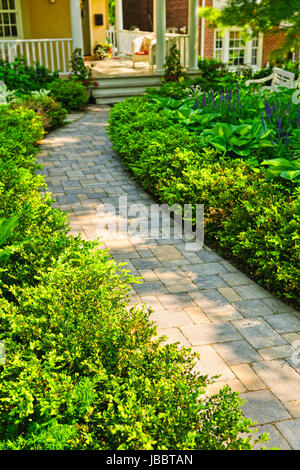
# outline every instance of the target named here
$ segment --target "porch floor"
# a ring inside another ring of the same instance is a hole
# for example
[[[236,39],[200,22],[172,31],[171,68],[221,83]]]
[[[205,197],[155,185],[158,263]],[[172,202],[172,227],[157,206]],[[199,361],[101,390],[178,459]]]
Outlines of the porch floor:
[[[121,77],[150,76],[156,75],[156,68],[154,65],[153,71],[147,62],[141,62],[136,64],[135,68],[133,68],[133,62],[131,58],[127,56],[128,57],[112,57],[111,59],[97,60],[90,60],[89,62],[92,67],[93,65],[93,78],[98,79],[98,78]]]

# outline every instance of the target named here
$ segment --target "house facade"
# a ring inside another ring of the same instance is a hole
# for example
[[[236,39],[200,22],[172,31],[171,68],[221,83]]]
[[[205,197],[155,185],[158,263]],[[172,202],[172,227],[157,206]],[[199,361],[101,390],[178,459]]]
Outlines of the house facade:
[[[232,66],[244,65],[248,65],[258,69],[266,65],[269,59],[270,52],[278,47],[283,38],[280,34],[274,34],[266,36],[262,35],[244,44],[242,40],[239,28],[230,28],[222,35],[220,31],[208,27],[207,21],[199,18],[199,55],[206,58],[217,58],[227,63]],[[125,29],[129,29],[138,28],[144,31],[149,31],[153,30],[154,19],[153,4],[153,0],[123,0],[123,20]],[[189,0],[167,0],[166,5],[166,22],[167,30],[177,32],[188,33],[188,4]],[[199,6],[221,8],[227,2],[223,0],[199,0]]]
[[[86,56],[93,54],[93,50],[97,43],[105,42],[109,19],[108,14],[108,0],[0,0],[0,57],[12,61],[16,56],[25,55],[29,63],[37,61],[47,66],[52,70],[59,68],[63,73],[67,72],[70,55],[73,48],[80,47]]]
[[[277,46],[280,39],[277,35],[264,37],[261,35],[244,45],[239,28],[231,28],[222,35],[220,31],[209,28],[206,21],[198,17],[198,8],[208,6],[222,7],[224,0],[116,0],[116,24],[114,29],[109,28],[109,15],[108,0],[0,0],[0,57],[11,62],[20,55],[24,55],[29,63],[39,62],[51,70],[60,70],[62,75],[68,73],[70,57],[73,49],[77,47],[81,48],[85,56],[92,56],[96,44],[105,42],[107,36],[112,39],[119,54],[123,50],[127,55],[132,52],[132,40],[135,34],[152,33],[156,41],[156,71],[161,74],[170,39],[177,41],[180,46],[183,64],[191,73],[197,69],[198,54],[207,58],[218,58],[232,66],[249,65],[257,69],[267,64],[269,52]]]

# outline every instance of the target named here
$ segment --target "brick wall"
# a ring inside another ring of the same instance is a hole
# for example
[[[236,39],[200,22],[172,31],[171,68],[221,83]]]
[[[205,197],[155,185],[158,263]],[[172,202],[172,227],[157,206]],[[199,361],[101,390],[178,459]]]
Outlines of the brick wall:
[[[264,67],[270,59],[269,55],[271,51],[279,47],[280,45],[284,40],[284,34],[282,33],[276,33],[268,35],[264,35],[263,42],[263,49],[262,66]]]
[[[123,0],[123,17],[124,29],[130,29],[134,26],[138,28],[143,31],[151,31],[151,25],[149,19],[149,14],[153,20],[153,0]]]

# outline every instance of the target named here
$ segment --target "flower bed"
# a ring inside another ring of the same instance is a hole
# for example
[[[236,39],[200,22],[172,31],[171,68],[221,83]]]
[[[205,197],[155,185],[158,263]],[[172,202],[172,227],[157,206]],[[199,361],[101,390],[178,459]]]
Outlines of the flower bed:
[[[232,124],[231,110],[228,102],[233,103],[233,91],[228,97],[214,94],[204,95],[193,95],[191,87],[188,91],[185,84],[167,85],[158,92],[153,91],[146,97],[130,99],[114,106],[111,112],[110,133],[115,148],[122,156],[126,165],[145,188],[161,201],[169,204],[202,203],[206,206],[206,241],[274,294],[296,305],[300,299],[299,252],[299,192],[297,168],[288,169],[284,167],[286,159],[292,166],[297,162],[292,153],[299,152],[296,138],[288,140],[276,130],[278,119],[260,115],[260,108],[264,112],[266,104],[263,97],[260,104],[256,100],[251,107],[249,101],[257,99],[243,90],[235,98],[235,104],[241,112],[235,115],[236,122]],[[298,111],[291,108],[290,113],[292,132],[299,133],[297,126]],[[266,158],[269,163],[268,168],[272,167],[272,159],[276,170],[266,175],[264,171]],[[248,114],[249,122],[239,122],[243,111]],[[170,90],[173,97],[176,93],[180,99],[169,99]],[[279,162],[274,162],[273,156],[279,157]],[[205,99],[206,106],[200,102]]]

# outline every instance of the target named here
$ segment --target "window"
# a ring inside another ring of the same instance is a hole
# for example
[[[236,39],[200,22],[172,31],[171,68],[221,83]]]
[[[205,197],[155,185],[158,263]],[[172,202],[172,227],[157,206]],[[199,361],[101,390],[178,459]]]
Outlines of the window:
[[[236,29],[223,32],[216,30],[215,33],[215,53],[214,55],[217,60],[222,60],[230,66],[232,67],[236,67],[245,65],[255,67],[260,66],[261,61],[262,43],[261,38],[256,37],[249,41],[244,41],[241,30]]]
[[[222,60],[223,39],[223,38],[220,32],[218,31],[216,31],[215,49],[215,58],[219,60]]]
[[[258,59],[258,55],[259,41],[257,37],[252,39],[252,48],[251,55],[252,53],[251,60],[251,65],[257,65]]]
[[[18,14],[17,6],[17,0],[0,0],[0,38],[17,38],[19,35]]]
[[[244,65],[245,51],[245,42],[242,40],[240,31],[230,31],[229,36],[229,62],[228,60],[229,65]]]

